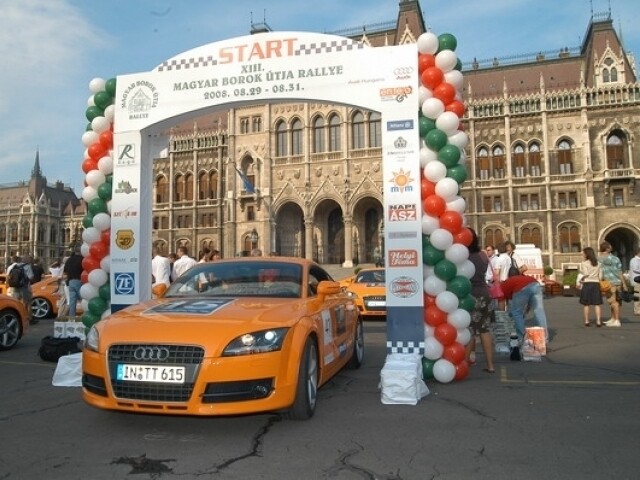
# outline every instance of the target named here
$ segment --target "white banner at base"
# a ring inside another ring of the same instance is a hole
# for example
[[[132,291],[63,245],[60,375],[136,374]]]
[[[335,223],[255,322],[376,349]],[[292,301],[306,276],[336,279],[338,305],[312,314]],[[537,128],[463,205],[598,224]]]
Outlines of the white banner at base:
[[[422,364],[420,355],[412,354],[400,354],[395,353],[388,354],[381,372],[381,400],[383,404],[403,404],[416,405],[420,399],[429,394],[429,390],[422,378]]]

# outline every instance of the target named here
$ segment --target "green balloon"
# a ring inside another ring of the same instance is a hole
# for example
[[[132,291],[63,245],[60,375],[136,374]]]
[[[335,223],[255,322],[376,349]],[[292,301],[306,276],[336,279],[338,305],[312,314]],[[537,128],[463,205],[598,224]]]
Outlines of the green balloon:
[[[106,175],[105,181],[108,183],[113,184],[113,174],[108,174],[110,175]]]
[[[475,308],[476,301],[475,297],[469,294],[469,295],[459,299],[459,308],[469,312],[473,311]]]
[[[438,36],[438,40],[439,44],[438,51],[446,50],[450,50],[454,51],[457,47],[457,40],[455,36],[449,33],[444,33]]]
[[[459,164],[452,167],[447,168],[447,172],[446,176],[451,178],[455,180],[459,184],[463,183],[467,178],[467,171],[465,166]]]
[[[447,168],[453,167],[457,165],[460,158],[460,149],[456,146],[451,144],[447,144],[442,147],[438,152],[438,158]]]
[[[105,91],[100,91],[95,94],[93,98],[94,98],[94,102],[96,106],[103,110],[113,103],[113,98],[110,94]]]
[[[423,249],[426,247],[431,245],[430,238],[428,235],[422,234],[422,243]]]
[[[469,279],[463,276],[458,275],[453,278],[447,282],[447,289],[456,295],[460,300],[470,294],[471,290],[471,283]]]
[[[105,83],[105,89],[107,93],[111,95],[111,97],[114,97],[116,93],[116,82],[117,84],[116,78],[109,78]]]
[[[88,202],[88,208],[89,212],[93,215],[100,213],[108,213],[107,203],[101,198],[98,197],[93,199]]]
[[[425,140],[426,144],[433,150],[438,151],[447,144],[447,137],[446,133],[439,129],[435,128],[430,131],[426,134]]]
[[[94,315],[94,314],[90,312],[86,312],[82,315],[81,320],[83,324],[86,328],[87,330],[89,329],[96,323],[100,320],[100,316],[98,315]]]
[[[112,184],[109,182],[104,182],[98,187],[97,191],[99,198],[105,201],[111,200],[112,196]]]
[[[106,301],[109,301],[111,297],[110,292],[110,284],[111,283],[107,282],[106,283],[99,287],[99,290],[98,288],[100,298],[101,298]]]
[[[96,316],[100,318],[102,314],[106,309],[107,305],[106,301],[99,296],[90,299],[88,303],[89,312]]]
[[[85,229],[93,227],[93,219],[94,215],[89,213],[88,213],[83,217],[82,222],[83,226]]]
[[[87,125],[85,130],[88,131],[93,131],[93,127],[91,122],[90,121]]]
[[[436,128],[435,125],[435,120],[422,116],[423,117],[419,117],[419,133],[420,137],[424,137],[432,130]]]
[[[462,63],[460,59],[458,57],[456,64],[454,68],[455,70],[462,71]]]
[[[431,360],[423,356],[422,359],[422,363],[423,379],[425,380],[429,380],[434,378],[433,369],[436,360]]]
[[[455,264],[449,260],[445,258],[440,261],[435,265],[434,270],[435,275],[442,280],[447,282],[455,278],[457,274],[457,268]]]
[[[104,114],[104,110],[97,106],[98,105],[94,105],[87,108],[85,113],[86,117],[89,121],[90,123],[94,118],[105,115]]]
[[[429,245],[423,248],[423,263],[430,266],[434,266],[444,258],[444,252],[436,248],[431,245]]]

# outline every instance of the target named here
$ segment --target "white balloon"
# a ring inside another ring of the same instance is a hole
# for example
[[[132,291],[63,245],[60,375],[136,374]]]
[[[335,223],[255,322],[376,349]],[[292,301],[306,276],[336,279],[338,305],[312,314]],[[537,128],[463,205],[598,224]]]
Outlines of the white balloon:
[[[101,232],[110,228],[111,222],[111,218],[109,214],[102,212],[96,214],[93,218],[93,226]]]
[[[95,102],[94,95],[92,95],[88,97],[87,101],[87,105],[88,107],[95,106]]]
[[[454,243],[449,247],[445,251],[445,258],[457,265],[461,264],[463,262],[468,259],[469,255],[468,248],[462,244],[458,243]]]
[[[449,177],[445,177],[437,182],[435,186],[435,193],[442,198],[447,202],[454,200],[459,190],[459,186],[457,182],[453,179]]]
[[[448,136],[448,143],[452,144],[458,147],[463,152],[468,144],[469,140],[468,136],[465,132],[461,131],[457,131],[457,132],[453,134]]]
[[[457,196],[452,200],[447,202],[446,206],[446,210],[453,211],[460,213],[464,213],[466,209],[466,202],[463,197]]]
[[[422,218],[422,233],[425,235],[431,235],[433,231],[434,231],[440,227],[439,220],[438,218],[423,213]]]
[[[425,347],[424,356],[431,360],[437,360],[441,358],[443,353],[444,347],[434,336],[425,339]]]
[[[435,120],[436,129],[437,128],[445,132],[447,136],[451,136],[457,133],[460,122],[460,120],[456,114],[452,112],[448,111],[443,111]]]
[[[423,266],[423,279],[431,276],[435,275],[434,270],[434,266],[427,265],[423,263],[422,268]]]
[[[106,318],[111,315],[110,302],[108,302],[108,306],[105,310],[101,315],[101,320],[105,319]]]
[[[89,227],[82,232],[82,236],[83,240],[86,244],[91,245],[96,242],[100,240],[100,232],[97,228],[93,227]],[[87,255],[82,254],[86,257]]]
[[[112,123],[114,120],[115,111],[115,107],[112,103],[111,105],[107,106],[104,111],[104,115],[107,120]]]
[[[445,81],[453,85],[458,91],[462,90],[464,85],[463,80],[463,74],[458,70],[454,70],[444,73],[444,81]]]
[[[443,251],[447,249],[452,246],[453,242],[453,234],[449,231],[442,228],[438,228],[431,233],[430,240],[431,244],[436,248]]]
[[[88,243],[84,242],[81,246],[80,251],[81,249],[81,255],[84,257],[86,257],[90,255],[89,249],[90,251],[90,246]]]
[[[91,122],[92,127],[93,131],[99,134],[110,129],[111,125],[109,120],[103,116],[96,116]]]
[[[101,184],[105,182],[106,177],[101,171],[97,170],[92,170],[86,174],[85,179],[87,184],[97,189]]]
[[[110,174],[113,173],[113,160],[111,156],[107,156],[103,156],[98,162],[98,170],[102,172],[105,176]]]
[[[420,147],[420,162],[421,168],[425,167],[427,163],[438,160],[437,155],[438,153],[426,146]]]
[[[434,334],[435,328],[425,323],[424,326],[425,336],[425,340],[431,337],[434,337]]]
[[[95,132],[91,130],[89,131],[85,131],[82,136],[82,141],[85,146],[88,147],[93,144],[99,141],[99,135]]]
[[[459,308],[448,314],[447,321],[459,330],[466,328],[470,325],[471,317],[469,312],[463,309]]]
[[[458,329],[458,331],[456,340],[464,346],[465,346],[470,342],[471,338],[471,331],[467,328],[460,328],[462,329]]]
[[[425,178],[435,183],[446,177],[447,172],[447,168],[442,162],[438,161],[439,162],[431,162],[427,163],[423,169],[423,174]]]
[[[422,84],[419,88],[419,105],[422,105],[426,99],[427,100],[429,98],[433,98],[433,92],[428,88],[423,85]]]
[[[104,271],[97,268],[88,273],[88,282],[95,287],[98,288],[108,282],[108,274]]]
[[[80,303],[81,309],[85,312],[87,312],[89,310],[88,307],[88,300],[86,299],[82,299]]]
[[[109,214],[111,215],[112,211],[112,200],[109,200],[106,205],[107,205],[107,209]]]
[[[446,290],[436,295],[436,306],[446,313],[450,313],[454,311],[458,308],[459,304],[459,300],[457,296],[452,292]]]
[[[439,47],[439,42],[438,38],[434,33],[430,32],[425,32],[420,35],[417,40],[417,45],[419,53],[428,54],[435,54]]]
[[[456,265],[458,270],[457,271],[458,275],[462,276],[466,278],[472,278],[475,273],[475,265],[468,259],[459,264]]]
[[[89,283],[86,283],[81,286],[80,290],[80,294],[81,298],[88,300],[90,300],[98,296],[99,292],[97,287]]]
[[[433,120],[436,120],[445,110],[445,105],[440,99],[436,98],[427,98],[421,105],[421,109],[424,116]]]
[[[81,195],[84,201],[88,202],[98,197],[97,191],[94,187],[88,186],[86,186],[83,190],[82,194]]]
[[[457,63],[457,56],[455,52],[451,50],[443,50],[436,54],[435,58],[435,62],[436,66],[442,70],[445,74],[450,71],[453,70]]]
[[[96,93],[105,90],[105,86],[106,82],[104,79],[97,77],[90,81],[89,86],[90,91],[95,94]]]
[[[447,286],[446,282],[434,275],[428,277],[424,279],[423,285],[423,289],[425,293],[432,296],[436,296],[445,291]]]
[[[111,272],[110,271],[110,255],[106,255],[100,262],[100,268],[107,273]]]
[[[454,364],[447,360],[441,358],[434,363],[433,368],[433,372],[434,378],[438,381],[442,383],[450,383],[455,377],[456,370]]]

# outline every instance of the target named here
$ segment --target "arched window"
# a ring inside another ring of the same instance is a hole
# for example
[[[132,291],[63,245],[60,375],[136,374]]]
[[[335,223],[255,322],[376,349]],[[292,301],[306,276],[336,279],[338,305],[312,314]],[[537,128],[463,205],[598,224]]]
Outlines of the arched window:
[[[561,225],[558,230],[558,239],[559,243],[558,248],[562,253],[579,252],[582,250],[580,239],[580,230],[578,225],[573,223],[567,223]]]
[[[162,176],[158,176],[156,180],[156,203],[165,203],[169,201],[169,185],[166,177]]]
[[[287,129],[284,121],[279,121],[276,125],[276,156],[279,157],[287,156],[288,154]]]
[[[358,111],[353,115],[352,120],[352,130],[351,149],[360,149],[365,148],[365,140],[364,117],[362,113]]]
[[[490,162],[487,148],[481,147],[477,153],[477,169],[478,175],[480,180],[488,180],[489,178],[490,166]]]
[[[187,201],[193,201],[193,174],[189,173],[185,175],[185,198],[183,198]]]
[[[617,69],[614,67],[612,67],[611,70],[610,81],[613,82],[617,82],[618,80]]]
[[[372,112],[369,117],[369,148],[381,147],[381,117],[380,113],[376,112]]]
[[[303,129],[302,122],[296,118],[293,122],[291,127],[292,133],[292,143],[291,141],[292,148],[291,155],[302,155],[303,151]]]
[[[313,153],[321,153],[325,151],[325,126],[324,119],[318,115],[313,121]]]
[[[504,232],[499,228],[486,228],[484,235],[484,246],[491,245],[495,248],[500,244],[504,242]]]
[[[529,162],[530,174],[532,176],[541,176],[541,161],[540,146],[536,141],[529,146],[529,153],[528,157]]]
[[[513,154],[513,173],[515,177],[524,177],[526,173],[525,151],[523,144],[518,144],[514,147]]]
[[[604,68],[602,72],[603,76],[603,82],[606,83],[610,82],[610,78],[609,71],[607,68]]]
[[[342,150],[341,149],[340,120],[337,114],[332,114],[329,120],[329,151],[334,152]]]
[[[209,177],[205,172],[199,174],[198,181],[198,199],[201,200],[209,198]]]
[[[493,177],[497,179],[505,178],[506,171],[505,170],[505,158],[504,151],[501,146],[497,146],[492,150],[493,170]]]
[[[521,242],[527,244],[534,244],[538,248],[542,248],[542,237],[540,228],[536,226],[526,226],[521,229],[520,236]]]
[[[557,150],[559,174],[569,174],[573,173],[573,154],[570,143],[566,140],[561,140],[558,144]]]
[[[183,200],[184,198],[184,176],[180,174],[179,174],[175,176],[174,185],[174,201],[179,202]]]
[[[213,199],[219,198],[218,197],[218,173],[214,171],[214,172],[210,173],[209,178],[209,189],[208,198]]]
[[[607,168],[610,169],[620,169],[624,168],[624,163],[625,139],[624,134],[620,130],[616,130],[611,133],[607,139],[606,144]]]

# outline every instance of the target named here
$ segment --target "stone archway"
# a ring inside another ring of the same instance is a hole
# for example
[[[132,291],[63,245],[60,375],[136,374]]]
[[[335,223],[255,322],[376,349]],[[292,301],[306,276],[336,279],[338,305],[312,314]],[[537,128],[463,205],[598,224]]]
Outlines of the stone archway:
[[[305,245],[304,214],[301,208],[296,203],[287,203],[278,210],[276,217],[277,233],[275,243],[275,252],[279,255],[283,256],[304,257],[306,252]]]
[[[619,257],[622,263],[623,270],[628,270],[630,261],[640,245],[638,233],[633,231],[632,228],[624,226],[618,226],[605,233],[604,240],[610,243],[614,254]]]

